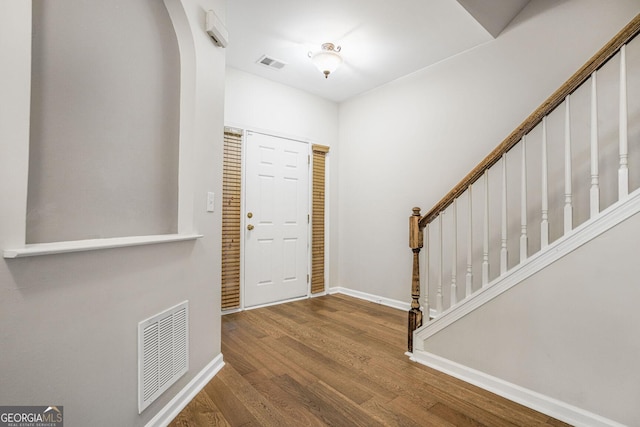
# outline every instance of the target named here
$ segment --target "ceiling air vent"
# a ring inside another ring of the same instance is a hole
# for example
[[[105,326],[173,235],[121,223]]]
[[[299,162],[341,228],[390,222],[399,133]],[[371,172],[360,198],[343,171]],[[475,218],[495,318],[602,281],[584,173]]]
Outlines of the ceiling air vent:
[[[257,63],[266,67],[277,70],[281,70],[286,64],[284,62],[268,56],[267,55],[263,55],[258,59]]]

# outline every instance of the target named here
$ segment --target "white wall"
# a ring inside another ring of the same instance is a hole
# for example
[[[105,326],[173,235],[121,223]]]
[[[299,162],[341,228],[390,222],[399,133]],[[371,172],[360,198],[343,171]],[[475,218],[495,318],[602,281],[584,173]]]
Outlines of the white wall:
[[[637,261],[637,232],[640,227],[640,214],[636,215],[569,254],[425,341],[424,350],[471,368],[629,426],[640,425],[640,415],[637,404],[640,393],[640,370],[637,362],[640,357],[640,337],[637,326],[640,322],[640,312],[637,308],[640,292],[636,279],[640,274],[640,265]]]
[[[205,212],[206,191],[214,191],[221,196],[224,77],[224,51],[214,46],[203,30],[205,10],[213,8],[224,17],[225,0],[167,0],[167,4],[176,4],[182,16],[178,26],[179,35],[194,46],[196,62],[187,66],[189,81],[199,89],[188,114],[181,115],[181,122],[189,122],[192,145],[192,176],[185,192],[193,192],[192,227],[205,237],[196,241],[7,260],[0,259],[0,401],[4,405],[56,404],[64,406],[66,425],[143,426],[200,371],[220,353],[220,246],[221,215]],[[11,0],[0,3],[0,55],[5,65],[0,83],[3,95],[0,99],[0,199],[0,249],[13,248],[24,242],[27,185],[30,73],[31,1]],[[190,301],[190,368],[188,373],[139,416],[137,408],[137,323],[186,299]],[[121,31],[116,24],[112,31]]]
[[[339,113],[340,175],[338,195],[340,232],[340,286],[403,301],[410,301],[411,253],[408,247],[408,217],[413,206],[421,206],[425,213],[572,74],[634,17],[640,9],[638,2],[623,0],[605,3],[595,0],[571,0],[560,2],[533,0],[495,40],[341,104]]]
[[[329,186],[327,194],[329,201],[328,229],[329,247],[329,284],[337,282],[338,252],[337,238],[338,234],[338,205],[336,201],[338,174],[339,148],[337,144],[338,138],[338,107],[336,103],[278,83],[229,67],[226,74],[225,112],[225,124],[236,128],[257,130],[267,133],[331,147],[327,159],[328,171],[327,178]]]
[[[132,3],[126,0],[108,2],[92,5],[82,0],[50,1],[34,1],[31,126],[30,135],[29,180],[26,241],[32,243],[139,235],[176,233],[178,218],[178,152],[180,69],[178,46],[169,15],[163,2],[148,0]],[[113,32],[115,20],[119,31]]]

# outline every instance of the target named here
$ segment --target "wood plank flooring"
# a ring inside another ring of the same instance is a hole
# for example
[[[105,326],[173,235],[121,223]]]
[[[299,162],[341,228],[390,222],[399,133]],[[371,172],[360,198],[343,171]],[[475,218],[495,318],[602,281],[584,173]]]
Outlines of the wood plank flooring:
[[[568,426],[561,422],[429,368],[410,361],[405,355],[406,313],[383,306],[340,295],[331,295],[227,315],[222,317],[222,350],[226,365],[176,418],[170,427],[201,426],[491,426]]]

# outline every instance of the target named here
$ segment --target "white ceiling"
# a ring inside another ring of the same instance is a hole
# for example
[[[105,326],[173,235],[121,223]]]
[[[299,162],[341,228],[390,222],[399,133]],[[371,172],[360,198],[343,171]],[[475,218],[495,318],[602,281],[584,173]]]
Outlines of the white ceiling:
[[[227,4],[226,26],[229,32],[229,44],[227,48],[227,64],[231,67],[300,89],[337,102],[341,101],[421,69],[493,39],[519,13],[529,0],[307,0],[230,0]],[[307,55],[309,51],[317,51],[325,41],[341,46],[344,64],[326,79],[313,65]],[[282,70],[275,70],[256,63],[265,54],[287,64]]]

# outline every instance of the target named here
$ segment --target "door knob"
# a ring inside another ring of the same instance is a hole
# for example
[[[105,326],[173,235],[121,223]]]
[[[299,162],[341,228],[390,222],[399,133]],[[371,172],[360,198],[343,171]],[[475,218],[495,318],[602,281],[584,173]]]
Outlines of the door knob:
[[[255,227],[251,224],[249,224],[248,226],[247,224],[247,229],[249,230],[253,230],[254,228]]]

